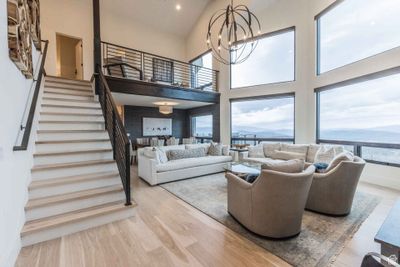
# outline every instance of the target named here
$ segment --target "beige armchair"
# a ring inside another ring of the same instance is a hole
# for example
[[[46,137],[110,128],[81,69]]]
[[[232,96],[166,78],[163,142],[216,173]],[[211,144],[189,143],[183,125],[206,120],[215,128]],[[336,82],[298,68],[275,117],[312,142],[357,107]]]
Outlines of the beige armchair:
[[[306,209],[324,214],[336,216],[344,216],[350,213],[356,189],[362,172],[365,165],[365,161],[359,157],[355,157],[353,162],[349,161],[343,161],[336,167],[326,173],[315,173],[309,194],[308,200],[306,205]]]
[[[303,214],[313,176],[315,170],[315,166],[311,166],[301,173],[284,173],[268,170],[263,170],[260,175],[253,184],[248,183],[242,179],[230,173],[226,174],[228,185],[228,212],[244,226],[251,231],[260,235],[272,238],[286,238],[295,236],[300,233]]]

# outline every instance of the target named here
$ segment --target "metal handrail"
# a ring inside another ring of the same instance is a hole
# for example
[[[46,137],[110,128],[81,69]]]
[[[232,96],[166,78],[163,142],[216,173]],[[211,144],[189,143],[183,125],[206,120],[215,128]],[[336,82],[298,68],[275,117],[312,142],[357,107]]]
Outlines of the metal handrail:
[[[98,88],[96,88],[96,92],[98,93],[99,99],[102,109],[105,121],[105,127],[109,134],[113,150],[113,157],[117,164],[126,198],[126,202],[125,205],[131,205],[130,171],[130,143],[125,129],[117,110],[117,107],[115,103],[106,79],[100,67],[99,69],[99,74],[96,74],[98,81]]]
[[[49,40],[41,41],[45,43],[44,49],[42,55],[41,62],[38,74],[36,81],[36,84],[32,99],[30,108],[27,120],[25,126],[21,125],[21,129],[25,129],[24,132],[22,139],[21,144],[13,147],[14,152],[15,151],[20,151],[27,150],[32,129],[34,117],[36,109],[37,102],[40,90],[43,74],[45,73],[44,68],[44,66],[46,58]]]

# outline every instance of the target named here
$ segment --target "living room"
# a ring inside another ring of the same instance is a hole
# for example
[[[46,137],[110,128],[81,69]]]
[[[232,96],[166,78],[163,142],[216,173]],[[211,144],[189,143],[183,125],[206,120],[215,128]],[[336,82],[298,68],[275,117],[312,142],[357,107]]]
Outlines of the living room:
[[[400,180],[400,100],[398,86],[400,82],[399,2],[395,0],[299,0],[156,0],[112,1],[100,0],[71,1],[61,0],[8,1],[2,3],[1,79],[8,91],[2,101],[0,159],[1,180],[0,266],[399,266],[400,246],[399,210]],[[28,27],[29,53],[13,47],[24,33],[13,29]],[[64,62],[62,38],[75,40],[68,56],[73,63]],[[29,27],[24,24],[24,9],[30,17]],[[67,75],[63,68],[76,69]]]

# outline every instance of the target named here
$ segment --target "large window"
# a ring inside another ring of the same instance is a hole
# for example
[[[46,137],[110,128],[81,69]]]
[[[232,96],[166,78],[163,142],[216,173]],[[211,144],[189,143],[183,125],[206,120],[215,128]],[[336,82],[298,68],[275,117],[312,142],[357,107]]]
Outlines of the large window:
[[[192,117],[192,135],[195,137],[207,137],[212,138],[213,130],[213,116],[211,115],[206,115],[202,116],[196,116]]]
[[[332,141],[349,145],[354,147],[353,151],[363,158],[374,162],[385,163],[400,164],[400,74],[390,74],[383,72],[374,74],[375,76],[366,77],[347,82],[344,85],[330,86],[329,90],[317,89],[318,119],[318,142],[328,143]]]
[[[284,30],[265,35],[259,39],[257,47],[255,49],[248,59],[242,63],[231,65],[231,88],[238,88],[273,83],[292,81],[295,79],[295,32],[294,28]],[[247,45],[248,49],[250,49],[250,45]]]
[[[232,100],[231,105],[231,133],[232,143],[255,144],[261,141],[276,141],[293,142],[294,138],[294,95],[290,94],[291,95],[272,96],[268,98],[252,99]]]
[[[212,53],[213,52],[209,51],[200,56],[190,62],[195,66],[192,66],[191,71],[192,75],[191,80],[191,87],[194,88],[204,90],[213,90],[212,85],[214,77],[213,78],[212,65]]]
[[[318,38],[318,73],[322,73],[357,61],[382,52],[396,47],[400,45],[400,36],[399,32],[400,26],[400,0],[385,0],[381,1],[373,0],[346,0],[334,6],[317,17]]]

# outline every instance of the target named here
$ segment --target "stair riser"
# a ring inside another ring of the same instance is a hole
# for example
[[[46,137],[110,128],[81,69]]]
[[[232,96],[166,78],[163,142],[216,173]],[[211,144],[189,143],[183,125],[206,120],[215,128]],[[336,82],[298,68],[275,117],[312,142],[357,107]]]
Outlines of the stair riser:
[[[115,163],[111,163],[107,164],[102,164],[83,166],[77,167],[61,168],[41,170],[32,171],[32,181],[47,179],[51,179],[71,176],[88,174],[96,172],[106,172],[117,171],[117,167]]]
[[[60,123],[39,123],[39,129],[42,130],[104,130],[104,123],[92,123],[88,124],[84,123],[64,123],[66,124]]]
[[[91,122],[95,121],[100,122],[104,122],[104,118],[102,115],[90,116],[70,115],[53,115],[41,114],[40,119],[40,120],[47,121],[45,120],[56,121],[84,121]]]
[[[87,229],[106,224],[131,217],[134,215],[134,209],[127,209],[111,213],[89,218],[57,227],[50,228],[43,231],[36,232],[26,236],[22,237],[22,245],[23,247],[27,246],[41,242],[53,239],[66,235],[82,231]]]
[[[100,106],[101,105],[97,102],[78,102],[59,100],[51,100],[43,99],[42,104],[62,105],[64,105],[74,107],[92,107],[99,108]]]
[[[45,92],[44,97],[54,98],[65,99],[77,100],[90,101],[94,101],[94,96],[81,96],[69,95],[65,95],[50,93],[46,93]]]
[[[66,79],[57,77],[53,77],[47,76],[45,80],[47,84],[48,83],[56,83],[69,84],[78,85],[87,86],[92,84],[89,81],[75,80]]]
[[[93,92],[89,91],[71,90],[69,89],[53,88],[45,88],[44,91],[44,93],[54,93],[60,95],[66,94],[70,95],[87,96],[92,96],[94,95]]]
[[[56,164],[61,163],[69,163],[81,161],[99,160],[108,159],[113,159],[113,153],[111,152],[99,152],[97,153],[74,154],[64,155],[59,155],[39,156],[35,156],[34,159],[34,165]]]
[[[48,107],[44,106],[40,108],[42,112],[56,112],[60,113],[60,112],[64,113],[68,113],[72,114],[76,113],[83,114],[95,114],[102,115],[102,110],[100,109],[90,109],[74,108],[56,107]]]
[[[52,205],[50,204],[45,206],[32,209],[26,211],[26,220],[27,222],[48,217],[78,210],[92,207],[118,201],[124,200],[124,194],[119,191],[115,192],[112,192],[88,198],[75,200],[59,203]]]
[[[83,90],[92,91],[92,87],[90,86],[75,84],[56,83],[53,82],[46,82],[45,87],[46,88],[56,88],[56,89],[60,88],[64,89],[70,89]]]
[[[66,184],[57,185],[31,189],[29,191],[29,199],[33,199],[52,196],[71,193],[83,190],[87,190],[99,188],[107,186],[121,185],[121,180],[119,177],[109,178],[102,178],[86,180],[83,181]]]
[[[43,144],[36,144],[36,152],[57,152],[64,151],[71,148],[76,149],[82,150],[89,149],[107,149],[111,148],[111,144],[110,141],[105,141],[101,142],[99,141],[97,142],[85,142],[69,143],[65,143]]]
[[[87,132],[88,133],[82,132],[84,133],[78,132],[80,133],[39,133],[37,136],[37,140],[40,141],[47,141],[68,140],[83,140],[100,139],[109,138],[109,136],[107,132],[93,132],[95,133]]]

